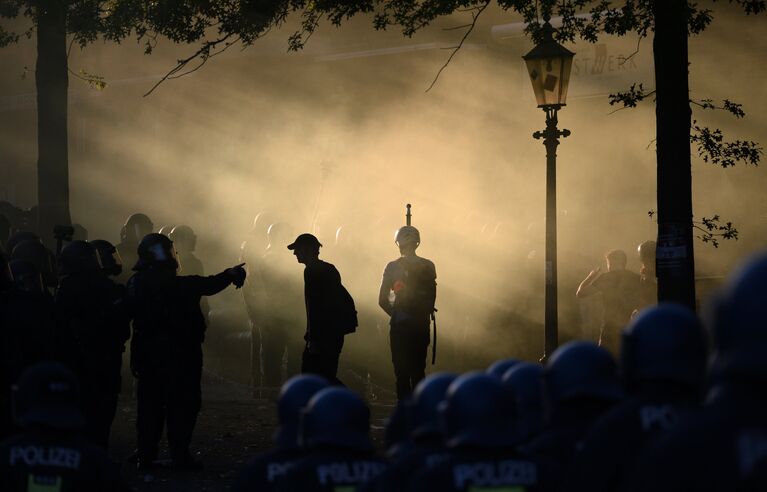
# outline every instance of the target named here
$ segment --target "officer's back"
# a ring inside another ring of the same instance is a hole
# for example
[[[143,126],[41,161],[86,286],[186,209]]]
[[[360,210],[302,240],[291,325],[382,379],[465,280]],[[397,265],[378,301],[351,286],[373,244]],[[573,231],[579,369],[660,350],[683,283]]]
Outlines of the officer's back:
[[[274,490],[275,485],[295,463],[306,456],[306,451],[301,446],[298,435],[300,423],[301,413],[310,399],[319,391],[329,385],[325,379],[313,374],[304,374],[293,377],[284,384],[281,389],[278,402],[278,412],[279,426],[274,438],[274,447],[252,459],[240,472],[232,488],[232,492],[246,492],[256,490],[263,492]]]
[[[544,382],[546,400],[549,404],[547,428],[524,447],[525,450],[546,464],[551,479],[557,483],[561,481],[580,443],[594,422],[624,396],[617,378],[617,367],[610,353],[590,342],[570,342],[558,348],[547,362],[544,372]]]
[[[624,384],[631,392],[631,396],[619,404],[598,420],[585,438],[582,446],[572,463],[568,477],[564,482],[565,490],[594,492],[620,490],[634,466],[637,456],[651,443],[691,418],[698,412],[707,358],[705,337],[702,326],[694,312],[683,306],[667,303],[652,307],[640,313],[624,331],[621,352],[621,373]]]
[[[308,452],[308,456],[294,465],[277,485],[277,491],[304,491],[309,492],[324,491],[353,490],[357,486],[374,478],[384,469],[385,465],[383,461],[375,457],[369,435],[369,410],[358,396],[348,389],[339,387],[333,387],[320,390],[309,402],[302,418],[302,443]]]
[[[658,442],[644,453],[630,482],[633,490],[675,491],[680,490],[713,491],[729,490],[748,491],[767,490],[767,400],[764,390],[767,380],[767,360],[764,355],[767,350],[767,332],[764,325],[767,290],[767,255],[763,254],[748,263],[735,274],[715,303],[710,321],[715,351],[709,374],[709,391],[701,416]]]
[[[26,430],[0,443],[0,483],[5,491],[13,492],[62,491],[95,492],[128,490],[119,475],[117,468],[103,451],[80,436],[77,429],[84,423],[77,405],[77,384],[74,375],[61,365],[54,363],[42,363],[32,367],[21,376],[15,398],[15,405],[18,422]]]
[[[519,435],[516,428],[513,396],[496,377],[480,373],[469,373],[458,378],[449,386],[444,403],[440,405],[448,455],[424,468],[411,479],[408,490],[415,491],[525,490],[530,491],[550,490],[546,474],[537,461],[515,450],[519,442]]]

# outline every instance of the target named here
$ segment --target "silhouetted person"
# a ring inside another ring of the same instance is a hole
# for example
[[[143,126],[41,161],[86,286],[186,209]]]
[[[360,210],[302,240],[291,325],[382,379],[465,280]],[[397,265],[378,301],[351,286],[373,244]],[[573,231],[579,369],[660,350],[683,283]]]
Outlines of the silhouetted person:
[[[130,490],[120,477],[119,468],[111,462],[105,451],[90,442],[80,435],[79,430],[84,424],[83,416],[78,408],[77,381],[73,374],[63,366],[56,363],[47,362],[35,365],[27,370],[21,377],[14,395],[15,419],[24,430],[0,443],[0,482],[3,490],[12,491],[45,492],[61,491],[100,492],[108,491],[125,492]]]
[[[129,216],[121,229],[120,236],[120,242],[115,246],[123,260],[124,264],[128,266],[117,280],[118,283],[126,284],[131,275],[131,267],[138,261],[137,250],[140,240],[153,231],[154,225],[149,217],[142,213],[136,213]]]
[[[336,376],[340,354],[344,343],[344,336],[355,331],[357,324],[356,313],[353,300],[341,283],[340,274],[332,264],[323,261],[318,258],[321,245],[317,238],[311,234],[306,233],[298,236],[292,244],[288,245],[288,249],[293,250],[298,262],[304,264],[305,299],[307,318],[307,325],[305,337],[306,343],[302,361],[302,372],[319,374],[334,384],[342,384]]]
[[[304,374],[293,377],[282,386],[277,405],[279,425],[274,435],[274,447],[253,458],[240,472],[232,488],[232,492],[248,492],[256,490],[262,492],[274,491],[276,482],[300,459],[306,456],[306,451],[301,446],[301,441],[299,433],[302,413],[310,399],[318,392],[329,385],[325,379],[315,375]]]
[[[180,264],[180,271],[187,275],[193,275],[204,276],[204,267],[202,262],[194,253],[197,242],[197,237],[192,228],[185,225],[176,225],[172,230],[168,236],[173,242],[178,256],[178,260]]]
[[[245,263],[248,276],[244,285],[241,290],[246,311],[249,319],[251,331],[251,385],[255,394],[257,388],[261,387],[261,330],[264,323],[263,314],[266,310],[266,296],[260,274],[262,257],[268,244],[267,231],[270,223],[267,212],[260,212],[254,219],[248,238],[241,243],[239,261]]]
[[[13,421],[11,411],[11,387],[27,367],[43,360],[51,359],[61,351],[65,343],[59,343],[53,299],[45,288],[39,271],[32,263],[22,260],[11,260],[5,274],[11,276],[12,286],[0,294],[0,438],[5,437],[13,431]],[[62,342],[71,337],[62,337]]]
[[[544,369],[544,385],[547,421],[545,430],[523,447],[524,451],[537,458],[546,468],[547,478],[557,487],[564,485],[563,478],[583,438],[597,419],[623,398],[624,394],[617,377],[617,367],[613,358],[607,350],[591,342],[575,341],[561,346],[553,352]]]
[[[178,265],[172,241],[163,235],[153,233],[144,237],[138,247],[139,260],[134,267],[135,273],[128,282],[128,300],[133,316],[133,332],[131,366],[137,378],[137,417],[138,465],[140,469],[150,468],[157,457],[159,441],[166,421],[168,442],[173,466],[180,469],[199,469],[202,465],[194,460],[188,450],[201,403],[202,344],[206,328],[200,305],[200,297],[216,294],[232,283],[240,288],[245,278],[245,272],[241,265],[226,270],[214,276],[177,276]]]
[[[283,492],[331,492],[352,490],[375,477],[385,468],[384,462],[375,457],[372,444],[369,437],[370,421],[370,412],[361,398],[347,388],[333,387],[320,390],[309,401],[302,417],[301,439],[308,456],[295,463],[277,483],[276,490]]]
[[[283,356],[287,355],[286,377],[291,377],[299,373],[301,368],[301,353],[305,344],[302,338],[304,330],[301,312],[305,309],[300,280],[295,274],[294,264],[290,252],[285,250],[285,246],[293,237],[286,224],[276,223],[268,227],[267,235],[269,244],[259,264],[259,271],[265,305],[262,312],[261,333],[261,355],[263,366],[263,386],[275,391],[282,383],[282,368]]]
[[[563,484],[566,491],[601,492],[625,490],[638,456],[652,443],[687,422],[699,412],[703,385],[706,373],[707,353],[703,327],[694,312],[683,306],[669,303],[663,303],[643,311],[635,317],[624,331],[621,349],[620,370],[624,385],[631,394],[597,421],[585,437]]]
[[[516,432],[513,396],[503,386],[499,379],[487,374],[472,372],[459,377],[449,386],[444,401],[439,407],[445,435],[446,453],[444,457],[433,462],[411,475],[408,488],[399,490],[421,491],[470,492],[482,490],[516,490],[532,491],[552,490],[545,485],[550,478],[535,460],[515,450],[520,440]]]
[[[110,429],[116,412],[118,395],[121,387],[121,366],[125,343],[130,335],[129,318],[124,306],[125,287],[117,285],[103,273],[98,251],[93,245],[84,241],[73,241],[63,248],[59,260],[59,269],[62,276],[56,296],[56,305],[58,321],[65,331],[72,334],[76,350],[72,359],[72,366],[81,383],[82,409],[86,420],[85,435],[95,443],[108,449]]]
[[[11,258],[15,260],[22,260],[32,262],[40,273],[43,281],[44,286],[52,292],[58,285],[56,262],[54,253],[48,249],[37,239],[27,239],[16,244],[11,253]]]
[[[627,258],[625,252],[618,250],[612,250],[605,255],[607,267],[607,272],[601,273],[599,267],[593,270],[589,274],[580,284],[575,295],[581,299],[601,292],[604,309],[604,316],[600,334],[599,345],[605,347],[615,355],[619,354],[620,331],[629,321],[633,312],[641,305],[642,299],[639,277],[636,273],[626,270]]]
[[[433,312],[436,298],[436,272],[434,263],[427,259],[417,256],[415,252],[420,243],[420,233],[414,226],[404,226],[398,230],[395,239],[401,254],[400,258],[386,265],[379,293],[379,306],[391,317],[390,326],[390,343],[396,382],[397,397],[401,400],[407,398],[413,391],[418,382],[425,377],[426,357],[430,339],[430,318]]]
[[[764,389],[767,384],[767,331],[764,324],[767,311],[767,255],[762,253],[737,269],[713,304],[709,321],[713,340],[714,352],[709,365],[709,386],[705,404],[699,416],[671,433],[646,451],[628,482],[632,491],[687,491],[716,492],[725,490],[754,492],[767,490],[767,398]]]

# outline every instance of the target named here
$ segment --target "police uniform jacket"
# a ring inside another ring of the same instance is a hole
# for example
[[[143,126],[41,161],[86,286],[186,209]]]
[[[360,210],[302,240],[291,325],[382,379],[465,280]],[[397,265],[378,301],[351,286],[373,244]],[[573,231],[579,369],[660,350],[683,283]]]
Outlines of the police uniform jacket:
[[[370,452],[341,449],[326,449],[312,451],[308,456],[295,464],[278,483],[276,489],[281,492],[292,492],[296,491],[309,492],[334,492],[342,490],[354,490],[355,487],[372,479],[384,470],[385,466],[384,461],[377,458]]]
[[[104,451],[79,436],[66,433],[56,433],[36,429],[23,432],[0,443],[0,485],[5,492],[26,492],[30,491],[53,492],[102,492],[106,491],[125,492],[129,490],[121,478],[117,466],[111,462]]]

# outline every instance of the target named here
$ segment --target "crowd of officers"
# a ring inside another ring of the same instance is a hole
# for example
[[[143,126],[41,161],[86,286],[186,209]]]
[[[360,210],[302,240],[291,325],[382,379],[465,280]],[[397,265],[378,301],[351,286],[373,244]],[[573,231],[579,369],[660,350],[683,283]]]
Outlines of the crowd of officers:
[[[344,335],[355,330],[352,300],[348,322],[332,337],[316,336],[339,309],[329,309],[328,286],[341,286],[338,271],[318,258],[320,243],[312,234],[302,234],[288,247],[304,267],[304,297],[308,321],[301,372],[282,385],[277,403],[279,426],[272,449],[254,458],[239,474],[232,490],[323,491],[460,491],[767,490],[767,357],[767,331],[764,326],[767,291],[767,255],[745,263],[715,300],[707,316],[708,334],[697,314],[679,305],[661,304],[640,310],[620,332],[617,359],[606,349],[588,341],[569,342],[556,350],[544,364],[509,359],[496,362],[485,371],[456,374],[442,372],[425,376],[425,362],[436,289],[434,264],[414,254],[421,239],[417,229],[405,225],[396,238],[402,257],[386,266],[378,303],[391,317],[391,346],[399,396],[386,428],[386,452],[380,456],[370,441],[370,412],[362,398],[342,385],[335,376]],[[126,490],[105,450],[116,408],[122,355],[132,330],[130,368],[137,381],[137,464],[144,471],[157,466],[159,439],[166,428],[172,468],[193,471],[201,467],[188,450],[201,401],[200,383],[205,322],[201,300],[231,285],[241,288],[247,279],[242,264],[212,276],[178,274],[181,253],[167,235],[152,232],[152,223],[140,218],[126,223],[118,248],[105,241],[71,241],[56,256],[32,233],[17,233],[5,243],[12,257],[0,256],[0,383],[0,483],[12,490]],[[176,242],[193,241],[193,232],[180,227]],[[118,280],[126,275],[123,263],[133,271],[124,285]]]

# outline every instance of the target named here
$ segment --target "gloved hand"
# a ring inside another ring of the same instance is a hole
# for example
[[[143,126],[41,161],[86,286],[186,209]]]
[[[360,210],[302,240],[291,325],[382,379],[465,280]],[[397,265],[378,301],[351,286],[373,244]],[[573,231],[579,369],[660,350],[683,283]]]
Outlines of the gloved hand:
[[[238,265],[230,268],[226,270],[227,274],[232,278],[232,282],[238,290],[240,288],[244,285],[244,283],[246,276],[246,272],[244,268],[245,262]]]

